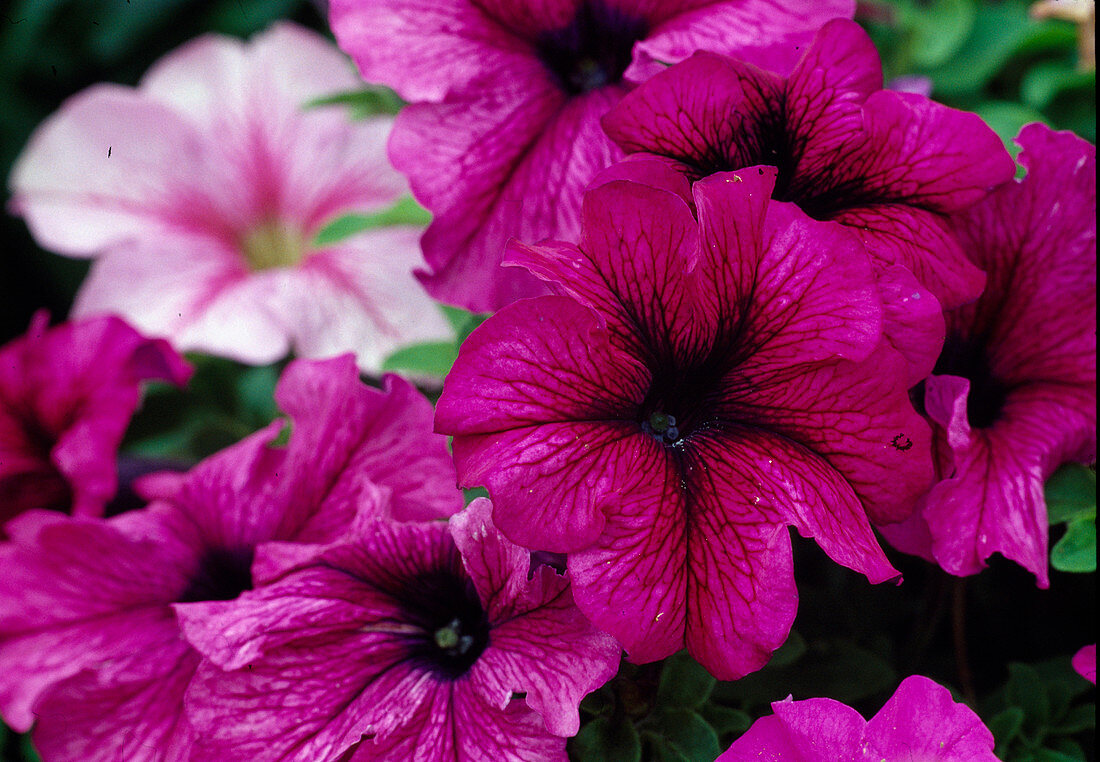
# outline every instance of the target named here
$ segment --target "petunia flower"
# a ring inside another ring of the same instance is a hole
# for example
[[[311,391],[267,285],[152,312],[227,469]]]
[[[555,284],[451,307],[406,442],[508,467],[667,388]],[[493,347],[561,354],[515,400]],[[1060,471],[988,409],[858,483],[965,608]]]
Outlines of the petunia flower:
[[[409,178],[415,196],[435,214],[421,242],[429,269],[421,280],[435,298],[477,311],[494,310],[518,298],[546,294],[545,286],[526,272],[499,268],[508,238],[574,240],[579,232],[581,191],[597,172],[622,156],[602,131],[598,120],[635,84],[699,49],[743,55],[772,66],[787,67],[794,54],[826,20],[855,13],[852,0],[665,0],[656,3],[633,0],[506,0],[490,3],[469,0],[333,0],[329,17],[340,46],[352,55],[366,80],[388,84],[407,100],[417,102],[401,111],[390,142],[390,158]]]
[[[510,259],[546,279],[561,295],[519,301],[489,319],[465,341],[437,406],[436,429],[454,435],[453,448],[461,484],[486,486],[495,504],[494,521],[509,538],[528,548],[568,553],[577,604],[596,624],[618,638],[635,662],[657,661],[683,647],[720,679],[733,679],[760,667],[786,636],[797,608],[788,525],[815,539],[832,558],[878,582],[896,577],[867,522],[903,519],[931,481],[930,431],[907,402],[903,360],[880,341],[882,309],[865,250],[843,227],[813,222],[792,205],[769,202],[775,169],[756,167],[699,181],[692,190],[700,222],[682,196],[638,183],[613,181],[585,194],[581,244],[512,245]]]
[[[330,549],[267,586],[215,607],[200,617],[180,607],[183,630],[208,659],[188,693],[188,712],[203,739],[198,749],[210,759],[235,760],[434,760],[565,761],[564,737],[577,733],[579,700],[615,674],[621,652],[614,640],[588,623],[572,602],[568,578],[543,565],[531,571],[531,554],[506,540],[491,524],[489,502],[482,497],[452,519],[449,525],[375,523],[353,542]],[[353,754],[341,756],[363,739]]]
[[[907,677],[879,712],[869,722],[853,709],[835,700],[823,698],[794,701],[790,698],[772,704],[774,714],[758,720],[715,762],[885,762],[996,762],[993,735],[969,707],[955,702],[947,689],[922,676]]]
[[[102,515],[117,488],[117,452],[131,417],[141,401],[141,381],[156,379],[184,385],[192,369],[165,341],[145,338],[117,317],[103,317],[48,327],[49,316],[44,311],[36,314],[27,333],[0,348],[0,524],[30,509],[50,509],[78,515]]]
[[[945,107],[917,94],[884,90],[881,63],[870,37],[854,22],[839,18],[824,25],[787,78],[754,66],[752,62],[703,52],[661,73],[627,96],[602,120],[606,131],[624,151],[664,157],[691,179],[765,163],[779,168],[774,198],[795,203],[814,219],[839,223],[857,232],[880,265],[902,264],[948,308],[976,298],[983,285],[982,273],[971,263],[947,227],[946,217],[981,200],[992,187],[1012,179],[1015,166],[996,134],[975,115]]]
[[[316,245],[314,236],[332,219],[350,212],[372,213],[391,206],[407,188],[385,158],[385,142],[392,120],[382,117],[353,123],[340,107],[306,107],[312,100],[362,85],[345,57],[319,34],[281,23],[247,43],[213,34],[193,41],[157,62],[135,88],[101,83],[73,97],[35,132],[11,174],[12,210],[24,216],[37,242],[54,253],[97,259],[77,298],[73,314],[119,313],[149,334],[167,337],[181,350],[197,350],[258,364],[273,362],[292,350],[301,356],[318,357],[354,351],[362,368],[373,373],[397,346],[450,336],[446,321],[411,275],[421,261],[415,226],[374,228],[330,245]]]
[[[443,439],[428,430],[431,406],[404,382],[391,376],[386,393],[361,386],[351,356],[324,362],[297,361],[287,368],[276,397],[293,418],[293,431],[286,449],[272,447],[280,422],[201,462],[185,476],[158,483],[166,494],[145,508],[105,520],[73,519],[40,511],[28,512],[8,524],[12,541],[0,547],[0,712],[11,726],[23,732],[34,724],[34,740],[45,759],[98,762],[187,759],[194,733],[183,715],[183,695],[201,658],[181,636],[176,614],[187,611],[199,618],[214,601],[230,600],[287,566],[354,532],[360,524],[384,517],[402,520],[445,516],[462,507]],[[256,560],[261,543],[268,549],[261,562]]]
[[[1096,221],[1095,148],[1080,138],[1036,124],[1024,127],[1017,139],[1027,177],[1004,186],[953,223],[966,252],[989,274],[985,291],[975,303],[946,313],[948,340],[932,375],[923,385],[923,405],[934,427],[940,478],[909,522],[882,529],[892,545],[935,561],[953,575],[976,575],[995,551],[1032,571],[1041,587],[1048,586],[1048,523],[1043,489],[1045,481],[1065,462],[1093,462],[1096,457]]]
[[[1080,675],[1094,684],[1096,684],[1096,644],[1083,646],[1074,656],[1072,660],[1073,667]]]

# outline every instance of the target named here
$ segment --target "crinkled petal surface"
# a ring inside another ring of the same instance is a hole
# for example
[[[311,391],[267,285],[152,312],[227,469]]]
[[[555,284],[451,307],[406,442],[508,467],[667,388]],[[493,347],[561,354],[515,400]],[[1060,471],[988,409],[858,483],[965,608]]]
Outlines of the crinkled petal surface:
[[[814,219],[835,221],[854,230],[881,265],[900,264],[915,274],[922,284],[950,307],[976,298],[982,283],[981,272],[969,262],[945,224],[945,214],[965,209],[983,197],[991,187],[1011,179],[1015,167],[994,133],[975,116],[949,109],[917,95],[882,91],[881,63],[869,38],[854,22],[839,18],[826,24],[787,77],[755,67],[750,61],[701,52],[659,74],[625,97],[603,120],[608,134],[627,152],[646,152],[676,160],[690,179],[761,164],[777,166],[780,176],[772,194],[776,199],[794,202]]]
[[[0,591],[0,669],[5,677],[0,683],[0,709],[9,725],[23,731],[31,726],[36,701],[45,689],[84,670],[137,653],[153,653],[177,637],[175,620],[167,604],[185,590],[196,560],[194,551],[167,532],[159,522],[133,512],[107,522],[88,519],[70,519],[45,512],[29,512],[8,524],[12,539],[0,549],[0,565],[5,570]]]
[[[529,580],[530,555],[501,536],[491,523],[489,502],[481,499],[452,520],[453,534],[441,523],[366,523],[358,541],[329,548],[268,585],[225,603],[182,604],[175,607],[186,637],[208,658],[188,692],[188,712],[200,736],[199,752],[228,759],[308,760],[338,757],[363,740],[351,758],[414,759],[490,758],[478,746],[497,750],[503,759],[562,759],[563,747],[553,736],[577,732],[579,699],[614,675],[621,650],[611,638],[592,627],[572,604],[567,580],[546,568]],[[511,699],[515,693],[526,693],[529,710]]]
[[[600,118],[638,81],[700,49],[741,54],[786,70],[794,52],[827,19],[854,13],[850,1],[782,3],[765,0],[714,0],[710,2],[624,3],[613,0],[560,0],[534,4],[512,0],[490,3],[448,0],[439,3],[343,0],[332,4],[329,17],[340,45],[352,55],[366,80],[386,83],[414,103],[400,114],[390,145],[392,162],[409,177],[415,196],[433,212],[433,221],[422,241],[428,268],[422,281],[435,298],[476,311],[493,311],[519,298],[545,294],[545,287],[522,271],[499,268],[507,240],[577,239],[582,190],[594,176],[623,155],[600,129]]]
[[[774,715],[761,718],[719,758],[717,762],[857,762],[865,760],[948,762],[995,762],[993,735],[968,706],[954,702],[949,691],[925,677],[911,676],[904,680],[886,704],[870,721],[866,721],[852,708],[831,699],[819,698],[796,701],[790,699],[772,704]]]
[[[1048,585],[1047,520],[1042,484],[1066,461],[1091,462],[1096,456],[1095,249],[1095,148],[1078,137],[1033,124],[1020,132],[1021,161],[1028,170],[1024,179],[1003,186],[952,223],[965,250],[990,276],[981,299],[946,314],[947,343],[931,377],[924,383],[924,407],[936,428],[942,477],[923,502],[915,536],[898,536],[900,547],[931,555],[947,571],[961,576],[977,573],[995,551],[1031,570],[1041,587]]]
[[[140,382],[153,378],[181,385],[190,377],[191,369],[165,341],[145,338],[117,317],[105,317],[48,327],[46,313],[37,314],[28,333],[0,349],[0,523],[28,509],[49,508],[81,515],[100,515],[116,491],[116,453],[130,418],[140,403]]]
[[[994,738],[974,711],[964,704],[956,703],[947,689],[925,677],[915,675],[906,678],[879,712],[867,723],[865,755],[890,759],[918,759],[933,762],[995,762],[998,758],[993,754]]]
[[[580,244],[513,245],[508,257],[545,280],[559,295],[514,303],[486,321],[464,344],[437,408],[436,429],[451,434],[461,483],[486,485],[495,502],[494,520],[507,536],[531,549],[569,552],[575,599],[586,615],[621,642],[633,661],[662,659],[684,646],[715,675],[730,680],[760,667],[786,636],[796,609],[787,525],[813,537],[831,557],[879,582],[897,577],[871,532],[867,513],[893,521],[905,517],[932,480],[929,429],[908,403],[905,360],[882,341],[882,301],[865,251],[847,232],[807,218],[791,205],[769,202],[776,171],[762,167],[714,176],[694,185],[695,222],[690,201],[664,183],[658,189],[616,177],[586,195]],[[813,245],[824,237],[833,244],[823,251]]]

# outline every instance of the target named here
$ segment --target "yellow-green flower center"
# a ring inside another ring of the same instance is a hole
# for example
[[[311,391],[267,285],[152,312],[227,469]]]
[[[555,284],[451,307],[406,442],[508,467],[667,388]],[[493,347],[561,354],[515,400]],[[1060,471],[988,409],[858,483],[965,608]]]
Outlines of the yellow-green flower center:
[[[243,252],[250,269],[258,271],[274,268],[295,266],[302,259],[306,251],[306,243],[302,234],[297,230],[277,220],[261,223],[243,236],[241,243]]]

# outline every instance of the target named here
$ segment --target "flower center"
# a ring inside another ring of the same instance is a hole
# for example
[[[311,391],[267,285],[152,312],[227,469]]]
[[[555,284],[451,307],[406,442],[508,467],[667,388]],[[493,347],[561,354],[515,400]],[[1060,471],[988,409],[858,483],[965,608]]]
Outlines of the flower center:
[[[967,400],[967,420],[973,428],[987,428],[1000,418],[1009,390],[1008,386],[994,375],[984,341],[978,337],[966,338],[957,333],[951,333],[948,337],[932,374],[939,375],[952,375],[966,378],[971,382]]]
[[[649,30],[645,21],[631,16],[598,0],[583,0],[579,5],[572,21],[562,28],[540,34],[535,43],[537,54],[544,65],[555,77],[566,92],[572,95],[580,95],[620,80],[631,60],[634,42],[644,38]]]
[[[488,645],[490,626],[472,582],[464,576],[448,570],[438,570],[418,577],[404,584],[396,596],[405,610],[407,619],[415,628],[409,640],[410,656],[442,680],[454,680],[464,675],[477,660]]]
[[[209,548],[203,555],[186,588],[177,599],[179,603],[210,601],[233,600],[245,591],[252,589],[251,567],[254,553],[252,548]]]
[[[290,267],[302,260],[306,250],[306,244],[303,235],[297,230],[278,220],[270,220],[255,227],[242,237],[241,246],[245,258],[251,270],[258,271],[280,267]]]
[[[439,629],[434,633],[434,639],[437,646],[448,656],[453,657],[465,655],[472,649],[475,643],[474,635],[464,633],[463,621],[456,616],[446,626]]]
[[[680,432],[675,416],[658,411],[652,413],[642,424],[642,430],[664,443],[671,444],[679,440]]]

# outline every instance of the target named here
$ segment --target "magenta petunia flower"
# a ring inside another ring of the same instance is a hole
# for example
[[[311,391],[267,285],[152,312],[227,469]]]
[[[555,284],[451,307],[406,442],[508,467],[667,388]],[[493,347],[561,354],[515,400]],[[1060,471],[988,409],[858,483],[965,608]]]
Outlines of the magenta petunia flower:
[[[462,494],[456,489],[444,438],[429,432],[431,405],[405,382],[390,376],[386,393],[361,386],[350,355],[327,362],[292,362],[277,388],[277,399],[293,420],[293,431],[286,449],[271,446],[282,424],[277,423],[200,463],[184,476],[158,482],[164,494],[146,508],[105,520],[75,520],[32,510],[8,524],[12,541],[0,548],[0,711],[11,726],[26,731],[36,719],[33,738],[46,759],[94,761],[186,759],[194,736],[182,713],[182,698],[200,658],[180,635],[174,608],[199,620],[213,601],[230,600],[290,564],[381,516],[403,520],[446,516],[462,507]],[[253,561],[262,542],[267,549],[261,561]]]
[[[313,239],[326,222],[348,212],[375,212],[393,205],[407,186],[385,157],[385,141],[392,123],[387,117],[352,123],[341,107],[306,107],[311,100],[362,86],[347,58],[317,34],[283,23],[247,43],[213,34],[193,41],[156,63],[136,88],[99,84],[73,97],[35,132],[11,174],[12,209],[25,217],[37,241],[47,249],[70,256],[98,258],[73,307],[77,316],[111,312],[123,315],[142,331],[169,338],[180,349],[202,351],[260,364],[276,361],[290,350],[310,358],[355,351],[362,369],[374,372],[397,346],[451,336],[446,320],[413,278],[412,270],[422,262],[414,226],[371,229],[330,245],[318,246]]]
[[[1057,133],[1039,124],[1026,126],[1018,136],[1026,178],[1004,186],[953,223],[967,253],[989,274],[986,289],[979,301],[946,313],[948,340],[932,375],[924,384],[923,403],[935,430],[940,479],[907,523],[882,529],[896,547],[925,556],[956,576],[976,574],[995,551],[1031,570],[1042,588],[1048,585],[1048,523],[1042,485],[1065,461],[1092,462],[1096,459],[1096,220],[1095,147],[1070,133]]]
[[[545,287],[525,271],[499,269],[507,240],[577,239],[582,190],[597,172],[622,156],[600,128],[599,119],[636,83],[699,49],[745,56],[781,68],[824,22],[838,16],[852,17],[855,3],[848,0],[665,0],[656,3],[631,0],[504,0],[488,3],[471,0],[334,0],[329,18],[339,43],[356,60],[365,79],[385,83],[414,104],[400,113],[390,144],[390,159],[409,177],[414,195],[436,215],[421,242],[430,271],[421,280],[436,298],[477,311],[494,310],[518,298],[546,294]]]
[[[165,341],[145,338],[116,317],[104,317],[48,328],[48,314],[36,313],[27,334],[0,348],[0,538],[4,538],[3,523],[28,509],[48,509],[81,515],[102,515],[117,486],[116,454],[131,417],[141,401],[141,381],[156,379],[184,385],[192,369]]]
[[[910,676],[902,682],[895,693],[869,722],[853,709],[832,699],[822,698],[794,701],[789,699],[771,704],[775,714],[758,720],[715,762],[879,762],[996,762],[993,735],[969,707],[955,702],[947,689],[922,676]]]
[[[563,737],[577,733],[579,700],[615,674],[621,651],[613,639],[590,625],[572,603],[568,579],[545,565],[532,570],[530,554],[506,540],[491,524],[489,501],[479,498],[447,525],[375,523],[354,542],[330,549],[267,586],[199,615],[179,608],[183,630],[208,659],[188,693],[188,712],[203,739],[198,749],[210,759],[308,761],[321,759],[454,761],[477,759],[528,762],[566,759]],[[340,757],[362,739],[356,752]]]
[[[1092,644],[1081,648],[1074,656],[1072,660],[1073,667],[1080,675],[1094,684],[1096,684],[1096,645]]]
[[[581,243],[511,247],[510,259],[546,279],[563,295],[521,301],[492,316],[466,340],[437,406],[436,430],[451,434],[461,484],[486,484],[495,504],[495,521],[510,538],[531,549],[567,552],[578,605],[595,623],[619,639],[635,662],[659,660],[684,646],[718,678],[735,678],[760,667],[787,635],[797,605],[787,524],[812,537],[836,560],[878,582],[896,577],[871,532],[866,512],[881,522],[904,518],[931,481],[930,432],[907,400],[903,360],[880,341],[882,309],[866,252],[845,228],[812,221],[791,205],[769,202],[776,170],[756,167],[699,181],[693,188],[699,223],[682,196],[641,184],[615,180],[585,194]]]
[[[787,78],[759,68],[751,62],[702,52],[658,75],[623,99],[602,121],[607,132],[627,153],[642,152],[667,158],[691,179],[762,163],[778,167],[774,198],[793,202],[814,219],[838,222],[857,232],[880,265],[899,264],[911,271],[948,308],[976,298],[983,284],[982,274],[968,259],[946,225],[946,216],[982,200],[990,188],[1013,178],[1014,164],[997,136],[977,116],[948,108],[917,94],[883,90],[881,62],[871,40],[855,22],[837,18],[824,26]]]

